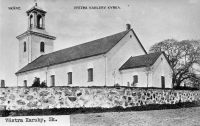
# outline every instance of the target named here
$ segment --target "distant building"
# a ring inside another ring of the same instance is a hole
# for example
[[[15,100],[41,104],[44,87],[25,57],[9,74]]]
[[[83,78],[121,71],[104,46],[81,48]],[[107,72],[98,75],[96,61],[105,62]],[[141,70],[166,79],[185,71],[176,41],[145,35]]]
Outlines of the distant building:
[[[27,11],[29,22],[27,31],[17,37],[19,40],[19,66],[20,70],[16,72],[18,79],[18,86],[31,86],[35,77],[38,77],[42,81],[46,81],[48,86],[111,86],[118,84],[122,86],[153,87],[172,88],[172,81],[171,74],[172,70],[166,58],[164,53],[157,53],[147,54],[143,46],[129,24],[128,23],[125,31],[112,35],[75,46],[57,51],[53,52],[53,42],[56,38],[45,31],[45,17],[46,11],[43,10],[36,5]]]

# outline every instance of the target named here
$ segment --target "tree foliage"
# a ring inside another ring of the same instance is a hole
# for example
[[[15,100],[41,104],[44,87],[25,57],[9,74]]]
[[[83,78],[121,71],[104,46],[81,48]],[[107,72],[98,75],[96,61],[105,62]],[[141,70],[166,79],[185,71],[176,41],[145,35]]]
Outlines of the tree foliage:
[[[46,82],[44,80],[40,85],[40,79],[37,77],[36,76],[33,82],[32,87],[47,87]]]
[[[32,87],[40,87],[40,82],[39,78],[35,77],[34,81],[33,82]]]
[[[180,85],[184,83],[195,82],[200,79],[199,77],[197,77],[192,67],[194,63],[196,63],[200,65],[200,41],[196,40],[188,40],[178,41],[174,39],[168,39],[163,41],[162,41],[153,45],[150,49],[149,51],[152,52],[165,52],[166,56],[168,59],[173,71],[172,76],[172,81],[174,86],[180,87]]]

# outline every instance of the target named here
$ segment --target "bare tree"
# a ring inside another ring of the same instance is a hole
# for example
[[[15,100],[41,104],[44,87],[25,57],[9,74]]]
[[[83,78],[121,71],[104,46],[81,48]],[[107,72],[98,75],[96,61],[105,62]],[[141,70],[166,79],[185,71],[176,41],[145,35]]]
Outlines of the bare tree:
[[[149,51],[152,52],[161,52],[161,51],[165,52],[166,55],[173,70],[172,77],[172,79],[173,85],[177,85],[175,86],[180,87],[181,84],[186,81],[192,81],[194,80],[190,78],[194,78],[199,79],[195,74],[196,73],[192,70],[192,66],[195,62],[196,63],[200,64],[200,41],[196,40],[186,40],[180,41],[180,42],[174,39],[169,39],[162,41],[153,45],[150,49]]]

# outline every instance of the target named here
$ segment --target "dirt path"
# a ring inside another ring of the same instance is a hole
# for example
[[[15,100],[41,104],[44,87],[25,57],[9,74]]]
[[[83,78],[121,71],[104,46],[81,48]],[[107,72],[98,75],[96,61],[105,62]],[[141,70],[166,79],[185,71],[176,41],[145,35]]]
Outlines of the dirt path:
[[[121,112],[101,113],[81,114],[71,115],[71,125],[74,126],[200,126],[200,107],[196,107],[192,108],[187,108],[164,110],[144,111]]]

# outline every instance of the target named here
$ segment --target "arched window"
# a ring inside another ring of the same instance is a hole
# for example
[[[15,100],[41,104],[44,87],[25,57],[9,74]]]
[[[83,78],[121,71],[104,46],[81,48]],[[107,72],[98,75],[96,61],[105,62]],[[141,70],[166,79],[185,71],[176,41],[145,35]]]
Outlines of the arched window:
[[[26,52],[26,42],[24,42],[24,52]]]
[[[42,19],[41,15],[38,15],[37,18],[37,26],[38,28],[42,28]]]
[[[24,86],[27,87],[27,80],[24,80]]]
[[[89,68],[88,71],[88,82],[92,82],[93,80],[93,68]]]
[[[33,17],[34,16],[30,15],[30,27],[33,27]]]
[[[72,72],[68,72],[68,84],[72,84]]]
[[[55,75],[51,75],[50,78],[51,76],[51,86],[55,86]]]
[[[41,42],[40,45],[40,51],[42,52],[46,51],[44,50],[45,46],[44,42]]]

